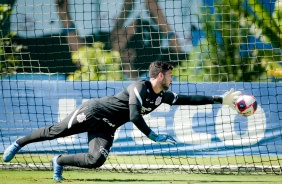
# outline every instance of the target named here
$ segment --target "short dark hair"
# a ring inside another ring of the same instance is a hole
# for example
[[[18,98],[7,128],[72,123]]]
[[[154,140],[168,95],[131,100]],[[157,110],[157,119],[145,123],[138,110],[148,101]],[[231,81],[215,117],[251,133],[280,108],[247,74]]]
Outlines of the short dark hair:
[[[149,70],[149,74],[150,78],[156,78],[159,73],[161,73],[165,74],[165,72],[167,72],[169,70],[173,70],[174,67],[171,65],[165,62],[154,62],[150,64]]]

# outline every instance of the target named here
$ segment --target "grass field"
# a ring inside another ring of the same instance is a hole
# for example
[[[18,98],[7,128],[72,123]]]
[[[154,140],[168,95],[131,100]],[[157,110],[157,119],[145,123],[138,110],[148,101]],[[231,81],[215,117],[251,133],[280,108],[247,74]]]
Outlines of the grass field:
[[[258,156],[213,156],[197,157],[179,156],[171,157],[173,156],[168,157],[164,156],[155,156],[139,155],[135,156],[131,155],[130,156],[122,155],[110,155],[107,160],[105,164],[164,164],[168,165],[172,164],[177,165],[177,164],[184,165],[244,165],[246,164],[254,166],[279,166],[282,162],[282,156],[264,156],[266,157]],[[50,154],[17,154],[11,163],[49,163],[54,156]],[[0,156],[2,159],[2,154]]]
[[[193,172],[174,170],[168,172],[156,170],[150,171],[146,170],[141,172],[133,170],[124,172],[121,171],[117,172],[106,170],[79,170],[71,169],[64,171],[63,177],[67,179],[62,183],[71,183],[76,184],[85,183],[106,184],[110,183],[129,184],[141,184],[145,183],[154,184],[197,184],[201,183],[208,184],[208,183],[217,184],[278,184],[282,183],[281,169],[280,165],[281,157],[257,157],[251,156],[221,157],[217,156],[209,157],[170,157],[146,156],[142,155],[136,156],[121,156],[111,155],[105,164],[111,165],[112,164],[148,164],[165,165],[169,164],[192,165],[235,165],[239,166],[243,165],[256,166],[278,166],[278,170],[275,175],[268,171],[267,174],[263,172],[254,172],[250,173],[243,170],[240,172],[236,171],[215,172],[211,169],[209,174],[190,174]],[[10,163],[2,164],[2,168],[0,168],[0,184],[29,184],[38,183],[42,184],[55,183],[52,179],[52,172],[50,166],[42,169],[46,170],[44,172],[40,169],[31,167],[26,167],[25,164],[29,164],[48,165],[50,160],[55,155],[43,155],[45,154],[32,155],[18,154]],[[24,166],[10,171],[10,166],[14,164],[19,164]],[[196,170],[192,173],[196,172],[200,173],[202,172]],[[214,174],[216,173],[226,173],[224,174]]]
[[[206,184],[210,183],[215,184],[278,184],[282,183],[282,177],[278,175],[224,175],[202,174],[175,174],[162,173],[148,174],[126,173],[117,173],[106,171],[101,171],[97,172],[93,171],[79,171],[65,171],[63,175],[66,179],[63,183],[67,183],[80,184],[84,183],[107,184],[111,183],[126,184],[142,184],[146,183],[151,184],[197,184],[202,183]],[[42,184],[57,183],[52,180],[52,171],[12,171],[2,170],[0,173],[0,184]]]

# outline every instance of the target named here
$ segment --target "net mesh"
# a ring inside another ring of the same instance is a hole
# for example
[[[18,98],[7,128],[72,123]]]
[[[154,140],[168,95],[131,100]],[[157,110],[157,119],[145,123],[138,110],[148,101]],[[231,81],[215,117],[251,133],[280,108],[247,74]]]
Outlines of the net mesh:
[[[140,172],[162,171],[206,173],[270,173],[281,174],[281,135],[282,73],[280,35],[281,1],[197,0],[102,0],[62,0],[50,1],[14,0],[0,2],[1,35],[0,44],[1,72],[0,99],[1,103],[0,126],[0,153],[18,138],[26,135],[41,127],[52,125],[59,122],[79,105],[88,99],[108,96],[118,93],[133,81],[148,78],[148,65],[154,61],[166,61],[174,66],[172,91],[183,94],[219,95],[232,88],[255,96],[258,102],[258,109],[253,116],[245,117],[238,115],[236,111],[220,105],[190,106],[173,106],[163,105],[151,114],[144,117],[149,126],[157,133],[168,133],[178,140],[177,146],[155,144],[145,136],[130,122],[119,128],[115,135],[115,141],[107,161],[101,168],[110,170]],[[55,154],[74,154],[88,151],[87,136],[86,133],[28,145],[22,149],[10,163],[0,162],[1,169],[50,169],[49,161]]]

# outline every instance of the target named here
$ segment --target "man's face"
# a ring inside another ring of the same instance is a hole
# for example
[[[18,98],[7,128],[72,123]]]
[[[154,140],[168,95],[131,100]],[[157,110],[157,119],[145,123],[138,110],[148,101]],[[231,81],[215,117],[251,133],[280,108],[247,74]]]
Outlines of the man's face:
[[[168,90],[172,82],[172,72],[173,71],[169,70],[166,72],[165,73],[163,76],[163,78],[161,82],[161,83],[163,90]]]

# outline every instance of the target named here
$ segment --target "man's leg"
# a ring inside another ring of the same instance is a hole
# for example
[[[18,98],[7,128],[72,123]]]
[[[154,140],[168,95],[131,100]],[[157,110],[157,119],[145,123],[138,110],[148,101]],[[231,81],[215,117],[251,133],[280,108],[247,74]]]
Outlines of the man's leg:
[[[56,161],[55,164],[53,159],[53,165],[58,165],[59,171],[61,171],[56,173],[56,168],[54,168],[54,172],[53,179],[56,180],[61,180],[63,179],[62,174],[63,166],[73,166],[87,168],[97,168],[103,165],[107,158],[111,148],[113,141],[113,137],[109,135],[107,136],[106,136],[102,134],[88,133],[88,139],[89,149],[88,153],[81,153],[73,155],[63,155],[56,157]],[[55,179],[57,178],[62,178],[60,179]]]
[[[83,153],[72,155],[63,155],[59,157],[58,156],[57,162],[59,165],[64,166],[74,166],[86,168],[96,168],[102,166],[103,164],[106,160],[113,142],[113,138],[110,136],[106,136],[101,134],[89,133],[88,134],[88,139],[89,149],[88,153]]]
[[[63,137],[67,136],[84,132],[86,132],[89,126],[94,120],[93,118],[92,120],[91,112],[88,108],[87,102],[86,102],[71,113],[62,121],[58,124],[41,128],[30,134],[24,137],[17,140],[11,145],[6,149],[3,155],[3,160],[4,162],[8,162],[13,159],[15,155],[21,148],[30,143],[38,142],[40,141],[51,140],[59,137]]]

